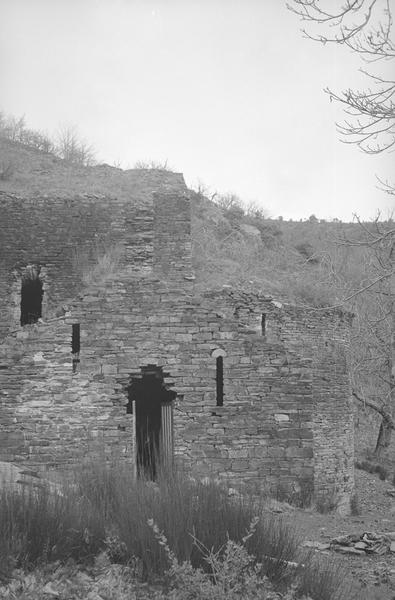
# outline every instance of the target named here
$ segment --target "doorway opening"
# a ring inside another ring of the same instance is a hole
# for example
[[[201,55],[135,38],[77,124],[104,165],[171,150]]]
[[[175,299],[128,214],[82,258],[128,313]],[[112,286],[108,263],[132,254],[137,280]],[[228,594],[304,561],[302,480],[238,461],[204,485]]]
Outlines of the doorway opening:
[[[28,324],[36,323],[42,316],[43,283],[40,278],[40,268],[38,267],[30,266],[26,268],[21,281],[21,301],[20,305],[21,309],[20,322],[21,326]]]
[[[176,396],[175,392],[167,389],[164,383],[164,375],[161,367],[150,365],[141,369],[141,377],[132,378],[128,390],[128,398],[127,413],[135,413],[136,443],[136,458],[138,474],[152,480],[157,478],[161,466],[166,468],[171,466],[173,454],[173,417],[172,402]]]

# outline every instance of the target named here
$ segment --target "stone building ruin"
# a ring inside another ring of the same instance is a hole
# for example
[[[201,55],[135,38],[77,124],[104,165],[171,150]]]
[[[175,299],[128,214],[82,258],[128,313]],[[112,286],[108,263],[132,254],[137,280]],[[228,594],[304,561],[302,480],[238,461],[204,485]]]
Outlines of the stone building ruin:
[[[0,459],[44,469],[66,469],[89,457],[123,459],[134,470],[154,478],[159,463],[172,464],[196,477],[212,476],[226,481],[233,487],[249,485],[258,490],[312,490],[316,496],[335,495],[338,500],[350,499],[353,489],[353,430],[350,385],[346,356],[350,320],[341,311],[325,310],[316,311],[280,303],[270,297],[227,288],[196,293],[191,260],[190,197],[181,175],[141,170],[128,172],[133,200],[133,185],[137,183],[146,202],[83,193],[72,197],[23,197],[0,191],[1,290],[0,351]],[[112,277],[82,284],[75,271],[75,261],[94,260],[98,245],[117,247],[119,267]]]

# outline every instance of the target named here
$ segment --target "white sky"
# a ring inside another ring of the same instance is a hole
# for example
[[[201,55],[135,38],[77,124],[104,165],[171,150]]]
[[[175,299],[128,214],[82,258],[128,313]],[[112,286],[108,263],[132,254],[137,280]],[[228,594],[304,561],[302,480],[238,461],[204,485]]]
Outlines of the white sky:
[[[137,160],[167,160],[174,170],[183,172],[188,184],[193,185],[200,180],[214,191],[236,193],[246,202],[254,201],[275,216],[298,219],[314,214],[318,217],[351,220],[353,212],[370,219],[380,208],[386,217],[394,199],[376,189],[375,173],[388,180],[393,174],[394,154],[367,156],[356,148],[339,143],[334,122],[342,119],[342,111],[321,91],[327,86],[339,90],[365,82],[357,71],[359,61],[344,49],[316,44],[302,38],[298,18],[286,10],[284,0],[0,0],[0,109],[18,116],[25,115],[28,126],[54,133],[60,125],[75,124],[83,137],[94,145],[100,160],[112,164],[119,161],[123,168],[132,167]]]

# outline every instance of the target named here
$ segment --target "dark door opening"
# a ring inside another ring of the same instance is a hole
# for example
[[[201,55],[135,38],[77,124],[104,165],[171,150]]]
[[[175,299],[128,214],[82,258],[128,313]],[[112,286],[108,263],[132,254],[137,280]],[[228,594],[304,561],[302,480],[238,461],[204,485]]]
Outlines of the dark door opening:
[[[177,394],[165,388],[163,380],[163,374],[161,369],[157,367],[142,368],[142,378],[133,378],[128,389],[128,396],[129,400],[127,410],[131,413],[135,408],[136,442],[136,449],[137,471],[139,475],[156,480],[160,466],[168,463],[172,456],[172,440],[171,403]]]
[[[43,287],[42,282],[39,277],[39,269],[29,268],[22,278],[21,287],[21,315],[20,320],[21,326],[34,323],[38,321],[38,319],[42,317],[42,309]]]

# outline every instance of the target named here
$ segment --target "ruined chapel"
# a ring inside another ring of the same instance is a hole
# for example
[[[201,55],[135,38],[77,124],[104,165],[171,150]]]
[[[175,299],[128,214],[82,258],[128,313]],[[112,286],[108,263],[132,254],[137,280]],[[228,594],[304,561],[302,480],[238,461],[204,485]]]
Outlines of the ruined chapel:
[[[196,477],[212,476],[237,487],[247,484],[258,490],[311,490],[314,494],[349,498],[353,489],[353,430],[350,385],[346,359],[350,320],[342,311],[306,309],[282,303],[271,297],[225,287],[195,294],[191,257],[191,197],[180,174],[156,171],[132,170],[123,173],[126,191],[119,195],[83,193],[22,195],[9,190],[0,191],[0,305],[0,459],[44,469],[67,469],[92,456],[126,461],[134,471],[154,478],[160,462],[173,465]],[[75,261],[95,261],[95,249],[100,244],[117,248],[120,263],[116,273],[104,280],[82,284],[75,273]]]

